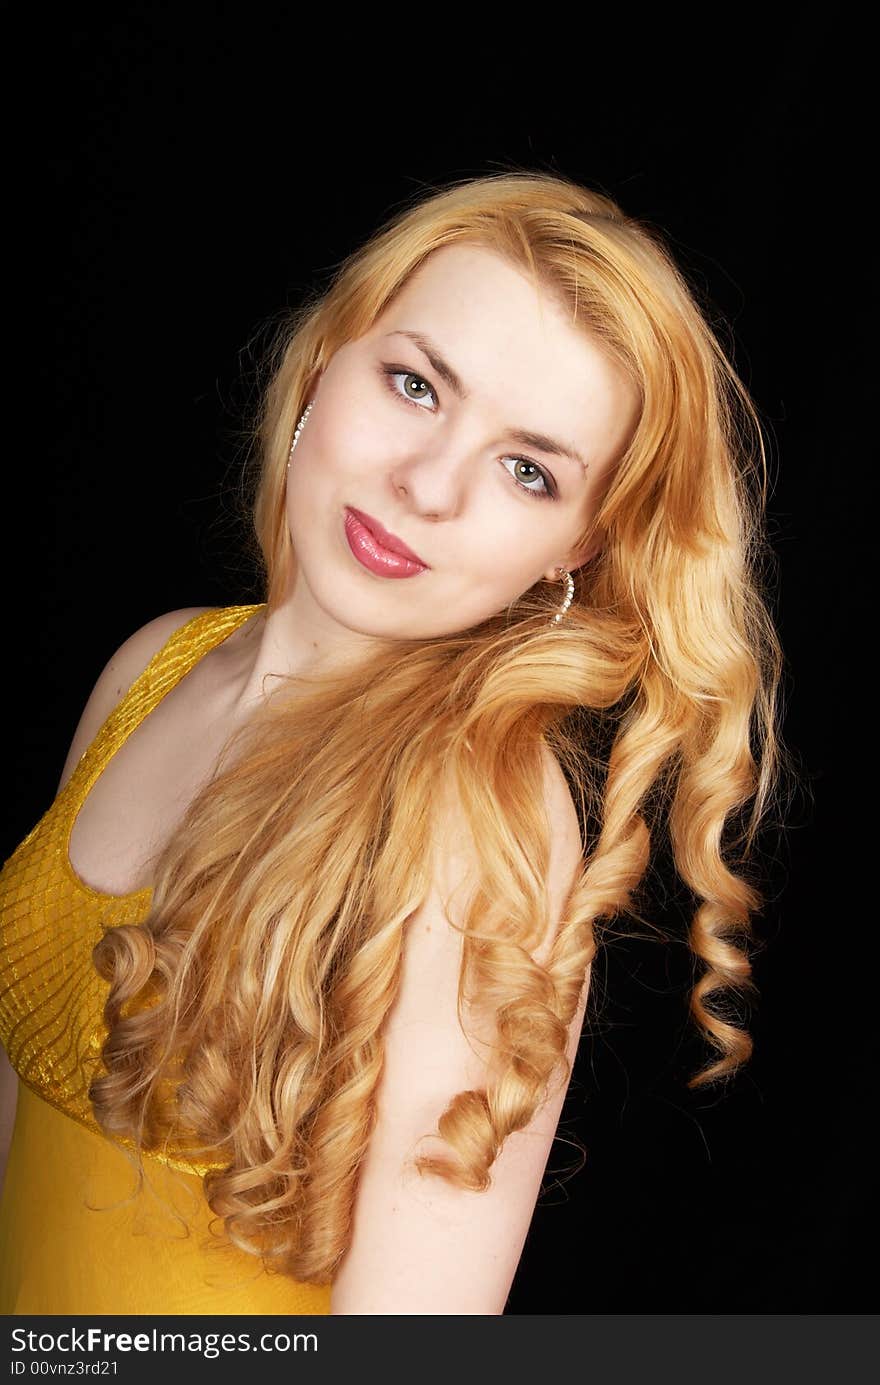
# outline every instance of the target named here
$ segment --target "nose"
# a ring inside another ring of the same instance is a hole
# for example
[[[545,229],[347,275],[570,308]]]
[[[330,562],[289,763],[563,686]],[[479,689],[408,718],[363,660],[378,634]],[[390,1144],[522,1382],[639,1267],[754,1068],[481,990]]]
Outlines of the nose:
[[[416,453],[398,462],[392,467],[391,476],[395,488],[404,491],[409,497],[413,508],[422,514],[443,518],[457,514],[466,500],[478,463],[465,447],[453,447],[448,444],[422,448]]]

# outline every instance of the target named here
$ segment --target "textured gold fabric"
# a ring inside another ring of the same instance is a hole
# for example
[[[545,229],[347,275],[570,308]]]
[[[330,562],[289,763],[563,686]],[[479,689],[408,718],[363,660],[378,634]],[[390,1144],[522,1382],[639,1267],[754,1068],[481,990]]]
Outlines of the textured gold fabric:
[[[150,907],[150,889],[119,897],[95,890],[76,876],[67,848],[75,818],[93,783],[131,732],[204,654],[234,632],[259,606],[221,607],[198,615],[175,632],[132,685],[84,753],[63,790],[0,870],[0,1038],[22,1083],[0,1212],[0,1313],[329,1313],[329,1286],[301,1285],[283,1275],[267,1275],[256,1258],[208,1235],[210,1222],[223,1229],[206,1204],[200,1178],[208,1167],[158,1153],[144,1156],[150,1183],[180,1211],[191,1232],[149,1202],[129,1199],[136,1186],[133,1166],[102,1132],[93,1116],[87,1093],[106,1033],[102,1011],[108,985],[93,968],[91,950],[108,927],[142,921]],[[125,1205],[112,1211],[92,1209],[121,1199]],[[198,1246],[192,1230],[203,1233]]]

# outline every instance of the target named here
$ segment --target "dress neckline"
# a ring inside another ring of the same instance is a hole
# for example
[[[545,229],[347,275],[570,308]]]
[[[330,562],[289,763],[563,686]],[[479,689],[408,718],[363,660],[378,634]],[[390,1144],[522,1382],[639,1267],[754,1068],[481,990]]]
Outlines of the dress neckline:
[[[175,630],[157,651],[111,712],[83,754],[65,788],[71,790],[71,802],[66,806],[59,857],[64,874],[73,888],[95,902],[149,906],[153,893],[152,885],[120,895],[101,890],[91,885],[78,874],[70,858],[70,842],[78,815],[92,789],[113,756],[168,692],[175,686],[213,649],[219,646],[265,603],[214,608],[193,617]],[[186,632],[201,624],[211,629],[211,617],[221,626],[219,636],[197,651],[196,657],[186,663],[180,675],[163,688],[118,744],[108,753],[104,753],[104,742],[111,726],[146,687],[169,654],[171,647],[185,638]]]

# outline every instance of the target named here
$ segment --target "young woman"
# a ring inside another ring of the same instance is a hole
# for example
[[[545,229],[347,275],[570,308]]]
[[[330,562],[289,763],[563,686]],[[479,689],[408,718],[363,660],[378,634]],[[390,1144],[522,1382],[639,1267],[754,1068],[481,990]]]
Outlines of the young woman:
[[[0,879],[0,1032],[19,1099],[1,1210],[0,1309],[8,1313],[502,1313],[531,1220],[580,1037],[599,922],[622,911],[645,873],[654,831],[668,833],[679,873],[697,900],[689,941],[700,968],[691,1011],[713,1052],[693,1084],[724,1080],[750,1056],[750,1036],[724,1016],[730,993],[752,990],[747,944],[759,894],[744,865],[777,776],[776,696],[781,655],[757,576],[762,555],[761,433],[752,403],[659,236],[604,197],[559,176],[522,172],[462,181],[408,206],[349,258],[327,291],[306,303],[282,334],[262,406],[253,517],[266,580],[259,605],[170,612],[135,633],[110,660],[82,715],[54,803],[6,864]]]

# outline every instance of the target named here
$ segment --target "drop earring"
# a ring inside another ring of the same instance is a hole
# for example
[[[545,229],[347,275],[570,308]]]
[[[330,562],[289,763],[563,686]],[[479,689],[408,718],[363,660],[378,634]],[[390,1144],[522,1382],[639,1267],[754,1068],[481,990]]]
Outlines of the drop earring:
[[[564,567],[559,566],[554,570],[561,575],[567,586],[566,595],[561,606],[549,622],[550,628],[554,628],[561,622],[572,602],[574,590],[574,582],[571,573],[567,571]]]
[[[313,406],[315,400],[312,400],[302,415],[295,430],[287,464],[287,470],[289,470],[294,451],[306,421]]]

